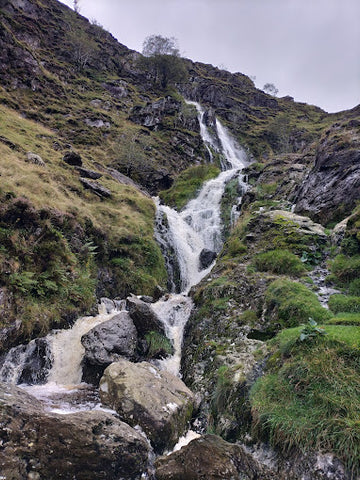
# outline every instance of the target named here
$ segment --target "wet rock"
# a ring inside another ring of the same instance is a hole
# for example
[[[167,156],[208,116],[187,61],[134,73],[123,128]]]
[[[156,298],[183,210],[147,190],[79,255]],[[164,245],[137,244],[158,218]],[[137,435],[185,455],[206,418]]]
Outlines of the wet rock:
[[[135,295],[127,298],[126,302],[126,306],[132,319],[134,323],[139,336],[143,337],[148,332],[155,331],[165,335],[164,327],[161,321],[153,310],[150,304],[139,299]]]
[[[228,443],[219,437],[214,435],[206,435],[194,440],[180,450],[175,452],[168,456],[164,456],[157,459],[155,464],[156,468],[156,478],[159,480],[182,480],[186,478],[188,480],[233,480],[237,479],[246,480],[265,477],[257,477],[256,474],[255,462],[251,460],[250,456],[243,454],[240,448],[236,445]]]
[[[199,257],[200,267],[202,270],[208,268],[213,262],[216,258],[217,256],[216,252],[209,250],[204,248],[201,252]]]
[[[121,360],[112,364],[106,369],[100,383],[100,394],[102,402],[117,411],[122,419],[131,425],[140,425],[150,440],[155,449],[160,452],[167,448],[173,447],[179,438],[184,432],[191,417],[194,399],[192,393],[180,379],[165,371],[160,371],[148,362],[143,362],[135,364],[125,360]]]
[[[47,377],[52,365],[52,355],[50,346],[46,338],[39,338],[33,340],[26,345],[21,345],[14,347],[7,353],[0,371],[0,380],[19,384],[42,384],[46,383]]]
[[[101,297],[100,300],[100,308],[105,309],[106,313],[108,313],[108,314],[112,312],[116,309],[116,306],[114,301],[106,297]]]
[[[46,164],[45,163],[41,157],[40,155],[30,152],[29,151],[26,155],[26,162],[43,167],[45,167]]]
[[[102,177],[102,174],[98,172],[88,169],[82,167],[78,167],[76,168],[82,178],[89,178],[94,180],[98,179]]]
[[[137,343],[137,332],[133,322],[128,312],[123,311],[116,315],[112,318],[93,328],[86,334],[82,336],[81,342],[85,349],[83,361],[83,381],[89,383],[98,384],[101,377],[104,371],[107,366],[123,357],[134,360]]]
[[[94,193],[100,197],[104,198],[108,198],[112,195],[111,191],[103,186],[99,183],[94,181],[91,181],[85,178],[80,178],[80,182],[82,183],[84,187],[90,190]]]
[[[332,454],[302,454],[295,452],[286,457],[281,456],[270,448],[264,445],[257,445],[247,446],[239,444],[231,444],[214,435],[206,435],[191,442],[180,450],[168,456],[159,457],[155,463],[157,480],[222,480],[254,480],[258,479],[265,480],[350,480],[351,476],[346,473],[342,464]]]
[[[149,447],[145,439],[136,431],[109,413],[101,411],[87,411],[66,415],[59,415],[46,412],[43,407],[36,399],[17,387],[6,384],[0,384],[0,436],[1,440],[0,459],[0,471],[3,477],[19,480],[40,479],[52,480],[65,479],[92,480],[116,480],[120,478],[128,480],[140,479],[142,472],[146,471]]]

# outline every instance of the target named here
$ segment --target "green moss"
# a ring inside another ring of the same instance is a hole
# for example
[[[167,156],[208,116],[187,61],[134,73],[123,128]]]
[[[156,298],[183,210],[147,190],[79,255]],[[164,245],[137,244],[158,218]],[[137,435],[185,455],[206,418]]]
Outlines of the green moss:
[[[356,296],[350,296],[338,294],[333,294],[329,299],[329,306],[330,310],[336,314],[341,312],[356,313],[360,313],[360,297]]]
[[[256,255],[253,259],[252,263],[258,271],[267,271],[278,274],[285,274],[295,276],[300,276],[305,272],[305,268],[303,264],[299,258],[288,250],[281,250],[271,250],[267,252]]]
[[[282,327],[290,327],[298,325],[302,323],[306,323],[311,316],[318,324],[333,316],[330,312],[321,306],[317,296],[312,292],[303,284],[285,279],[279,279],[270,284],[266,293],[266,300],[270,309],[276,312],[276,316]]]
[[[267,374],[256,382],[250,394],[253,417],[253,433],[259,438],[266,440],[283,451],[288,451],[294,447],[304,451],[309,449],[328,451],[332,452],[342,460],[355,477],[360,468],[360,426],[358,421],[360,410],[360,358],[359,351],[360,333],[358,327],[326,326],[327,335],[309,342],[298,342],[300,328],[283,331],[272,341],[274,361],[269,361]]]
[[[348,285],[350,282],[360,277],[360,255],[348,256],[342,254],[335,257],[333,261],[331,262],[330,267],[332,274],[335,275],[338,284],[344,286]]]
[[[170,189],[159,192],[159,195],[162,201],[166,204],[179,210],[185,206],[190,199],[194,198],[197,192],[205,181],[215,178],[221,171],[213,163],[191,167],[183,171],[176,179],[173,185]]]

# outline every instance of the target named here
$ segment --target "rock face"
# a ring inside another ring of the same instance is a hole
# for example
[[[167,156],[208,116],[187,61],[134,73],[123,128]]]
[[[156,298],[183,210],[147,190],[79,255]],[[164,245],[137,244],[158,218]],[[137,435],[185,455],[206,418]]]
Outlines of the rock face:
[[[99,480],[138,479],[146,469],[148,454],[148,445],[142,436],[133,429],[110,414],[100,411],[80,412],[68,415],[58,415],[45,412],[37,400],[18,388],[5,384],[0,384],[0,436],[1,440],[0,461],[0,472],[4,478],[20,480],[37,479],[56,480],[60,479]]]
[[[107,366],[123,357],[131,360],[134,358],[137,344],[137,332],[133,322],[128,313],[123,311],[109,320],[95,327],[82,337],[81,341],[85,349],[83,361],[83,381],[90,383],[98,384],[99,381],[104,371]]]
[[[320,143],[314,166],[300,188],[297,195],[295,212],[306,214],[316,221],[325,224],[331,221],[341,220],[350,214],[360,196],[360,137],[359,128],[340,132],[338,126],[333,126],[326,134]]]
[[[155,450],[161,452],[166,448],[171,449],[184,432],[191,417],[194,399],[191,392],[180,379],[165,371],[160,371],[150,364],[146,362],[135,364],[125,360],[121,360],[112,364],[106,369],[100,383],[100,394],[102,402],[117,411],[122,419],[131,425],[140,425],[150,440]]]
[[[155,331],[164,334],[164,327],[161,321],[157,316],[153,310],[150,304],[141,300],[134,296],[132,296],[127,298],[127,302],[126,305],[130,315],[140,336],[143,337],[147,333],[151,331]]]

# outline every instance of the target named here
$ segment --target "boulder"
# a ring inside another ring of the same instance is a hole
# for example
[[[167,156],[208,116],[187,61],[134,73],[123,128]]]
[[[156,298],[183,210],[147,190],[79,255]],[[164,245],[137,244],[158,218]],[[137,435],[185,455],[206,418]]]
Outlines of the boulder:
[[[63,158],[63,161],[68,164],[74,166],[82,166],[82,160],[80,155],[75,152],[71,151],[67,152],[66,152]]]
[[[30,152],[29,151],[26,155],[26,162],[30,163],[43,167],[45,167],[46,164],[45,163],[41,157],[40,155]]]
[[[216,258],[217,256],[216,252],[204,248],[201,252],[199,257],[199,261],[201,270],[208,268],[213,262]]]
[[[241,456],[241,451],[237,445],[231,444],[214,435],[206,435],[194,440],[180,450],[175,452],[168,456],[159,457],[155,463],[157,480],[234,480],[236,479],[247,480],[264,477],[256,477],[255,474],[254,462],[245,455]]]
[[[140,479],[142,473],[146,470],[149,448],[145,439],[138,432],[109,413],[97,410],[79,412],[67,415],[60,415],[46,412],[38,400],[15,386],[0,383],[0,436],[1,440],[0,459],[0,471],[3,478],[20,480],[39,479],[53,480],[64,479],[91,480],[114,480],[123,479],[131,480]]]
[[[103,186],[99,183],[95,181],[88,180],[87,178],[82,178],[81,176],[80,181],[86,189],[88,189],[100,197],[107,198],[112,196],[111,191]]]
[[[128,312],[123,311],[92,329],[81,338],[81,342],[85,349],[85,353],[83,359],[83,381],[90,383],[98,384],[99,381],[104,371],[107,366],[123,357],[130,359],[134,359],[137,345],[137,332],[133,322]]]
[[[186,429],[192,414],[194,398],[191,392],[181,380],[168,372],[159,370],[149,363],[143,362],[135,364],[123,359],[118,362],[111,364],[105,371],[100,383],[100,396],[103,403],[116,410],[119,414],[121,419],[133,426],[140,425],[150,440],[155,450],[159,452],[172,448]]]
[[[156,314],[149,303],[143,301],[139,299],[135,296],[127,297],[126,306],[138,332],[139,336],[143,337],[148,332],[155,331],[165,335],[164,327],[161,321]]]

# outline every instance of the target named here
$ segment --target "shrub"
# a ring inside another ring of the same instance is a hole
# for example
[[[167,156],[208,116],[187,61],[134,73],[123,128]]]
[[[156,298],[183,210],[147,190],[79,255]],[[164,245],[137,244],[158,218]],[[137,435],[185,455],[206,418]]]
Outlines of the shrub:
[[[270,284],[266,293],[266,301],[268,302],[270,309],[277,310],[278,322],[284,327],[290,327],[298,325],[307,321],[309,317],[313,318],[316,322],[320,323],[333,316],[329,311],[322,307],[316,295],[305,286],[303,284],[285,279],[279,279]]]
[[[303,264],[299,258],[294,254],[287,250],[283,250],[277,249],[256,255],[253,260],[253,265],[260,271],[268,271],[277,274],[286,274],[291,275],[298,276],[305,272],[305,268]]]
[[[329,307],[332,312],[336,314],[341,312],[356,313],[360,313],[360,297],[356,296],[350,296],[338,294],[333,294],[329,299]]]

